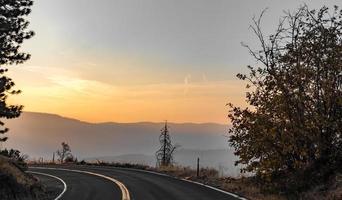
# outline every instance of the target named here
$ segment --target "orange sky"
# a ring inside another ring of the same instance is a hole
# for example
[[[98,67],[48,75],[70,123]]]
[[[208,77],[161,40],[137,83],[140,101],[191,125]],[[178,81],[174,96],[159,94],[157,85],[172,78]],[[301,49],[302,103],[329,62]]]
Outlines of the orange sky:
[[[9,75],[16,81],[17,87],[24,91],[22,94],[11,97],[10,101],[14,103],[24,104],[26,111],[53,113],[86,121],[93,122],[102,122],[106,121],[125,122],[150,121],[157,122],[167,120],[174,122],[208,122],[227,123],[227,110],[226,103],[232,102],[238,105],[243,105],[244,89],[243,84],[240,80],[232,81],[209,81],[202,77],[200,81],[192,82],[193,77],[190,75],[185,76],[182,82],[178,83],[145,84],[141,85],[118,85],[92,80],[83,79],[76,74],[56,68],[48,68],[24,65],[10,69]]]
[[[295,0],[282,1],[278,0],[238,1],[205,0],[171,1],[147,0],[144,4],[140,1],[104,0],[99,3],[95,1],[71,0],[36,0],[29,17],[30,23],[29,28],[35,31],[36,35],[24,43],[23,50],[32,54],[32,59],[22,65],[9,67],[8,75],[24,93],[10,98],[11,103],[23,104],[26,111],[53,113],[90,122],[103,122],[107,121],[124,122],[150,121],[157,122],[168,120],[174,122],[207,122],[228,123],[226,104],[230,102],[240,106],[245,106],[244,98],[246,90],[244,87],[245,83],[234,76],[238,73],[247,73],[246,66],[257,64],[246,49],[241,46],[242,41],[257,49],[257,39],[249,28],[252,17],[257,15],[267,7],[268,9],[262,22],[265,34],[273,33],[284,10],[294,10],[301,4]],[[318,8],[325,4],[329,6],[340,3],[340,0],[322,1],[303,1],[313,8]]]

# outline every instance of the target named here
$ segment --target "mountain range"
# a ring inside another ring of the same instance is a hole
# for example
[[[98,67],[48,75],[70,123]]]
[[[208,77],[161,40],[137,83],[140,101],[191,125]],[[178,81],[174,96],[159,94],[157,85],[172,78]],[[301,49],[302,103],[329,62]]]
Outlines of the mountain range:
[[[107,161],[136,162],[150,165],[154,165],[155,161],[154,154],[159,147],[159,138],[160,132],[164,125],[164,122],[158,123],[147,122],[129,123],[117,123],[113,122],[101,123],[90,123],[68,118],[53,114],[29,112],[24,112],[18,119],[5,120],[6,126],[11,130],[6,134],[10,139],[3,145],[7,148],[14,148],[20,150],[32,159],[42,158],[51,160],[53,152],[60,148],[62,142],[67,142],[70,146],[73,154],[80,159],[86,159],[90,160],[99,159]],[[180,145],[180,149],[175,153],[175,161],[181,165],[190,166],[194,166],[198,156],[200,157],[202,166],[220,168],[225,167],[232,168],[235,158],[228,144],[227,131],[228,125],[217,124],[213,123],[168,123],[171,138],[173,143]]]

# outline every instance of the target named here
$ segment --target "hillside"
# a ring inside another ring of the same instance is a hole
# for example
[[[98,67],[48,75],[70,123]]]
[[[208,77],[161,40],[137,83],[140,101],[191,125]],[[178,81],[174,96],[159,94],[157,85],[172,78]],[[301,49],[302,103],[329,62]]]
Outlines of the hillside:
[[[47,194],[44,189],[40,184],[39,180],[34,178],[20,169],[8,158],[0,155],[0,199],[3,200],[24,199],[29,200],[38,199],[42,200],[49,199]]]

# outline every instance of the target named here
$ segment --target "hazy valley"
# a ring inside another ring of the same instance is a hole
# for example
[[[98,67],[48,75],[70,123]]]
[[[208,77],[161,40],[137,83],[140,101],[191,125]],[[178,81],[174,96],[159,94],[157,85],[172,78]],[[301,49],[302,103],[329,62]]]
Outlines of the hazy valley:
[[[70,144],[73,153],[78,159],[111,161],[122,162],[131,162],[155,166],[155,158],[154,153],[159,147],[159,140],[160,130],[165,123],[152,123],[148,122],[132,123],[88,123],[51,114],[24,112],[20,118],[8,121],[6,124],[10,129],[9,135],[10,137],[5,147],[19,149],[30,156],[31,160],[41,158],[52,160],[52,154],[60,147],[60,143],[64,141]],[[179,124],[173,123],[169,123],[171,136],[174,143],[181,146],[175,154],[175,162],[181,165],[186,166],[195,167],[196,157],[200,157],[202,167],[213,167],[228,175],[236,175],[238,170],[233,164],[235,160],[234,156],[228,145],[226,134],[229,126],[219,124],[209,123],[203,124],[185,123]]]

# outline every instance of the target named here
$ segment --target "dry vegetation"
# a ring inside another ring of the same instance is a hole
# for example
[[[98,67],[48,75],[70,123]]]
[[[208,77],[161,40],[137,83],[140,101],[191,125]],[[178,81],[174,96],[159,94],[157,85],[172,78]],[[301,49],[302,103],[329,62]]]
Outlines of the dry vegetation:
[[[317,186],[310,191],[303,194],[302,197],[303,199],[318,200],[326,199],[329,200],[341,200],[342,198],[342,175],[340,174],[338,174],[329,181],[328,185],[325,185],[327,184]]]
[[[39,181],[32,176],[24,172],[18,167],[17,167],[15,162],[10,159],[0,155],[0,200],[13,199],[28,199],[26,200],[33,199],[46,199],[46,196],[42,187],[40,186]]]
[[[265,200],[286,199],[278,195],[269,194],[263,193],[260,189],[254,182],[251,178],[241,177],[237,178],[225,177],[220,177],[218,171],[212,168],[200,168],[200,177],[197,177],[197,171],[188,167],[176,166],[171,166],[167,167],[160,168],[155,170],[159,172],[165,173],[169,175],[183,179],[190,180],[198,182],[219,188],[223,190],[231,192],[239,195],[249,199],[258,200]]]

